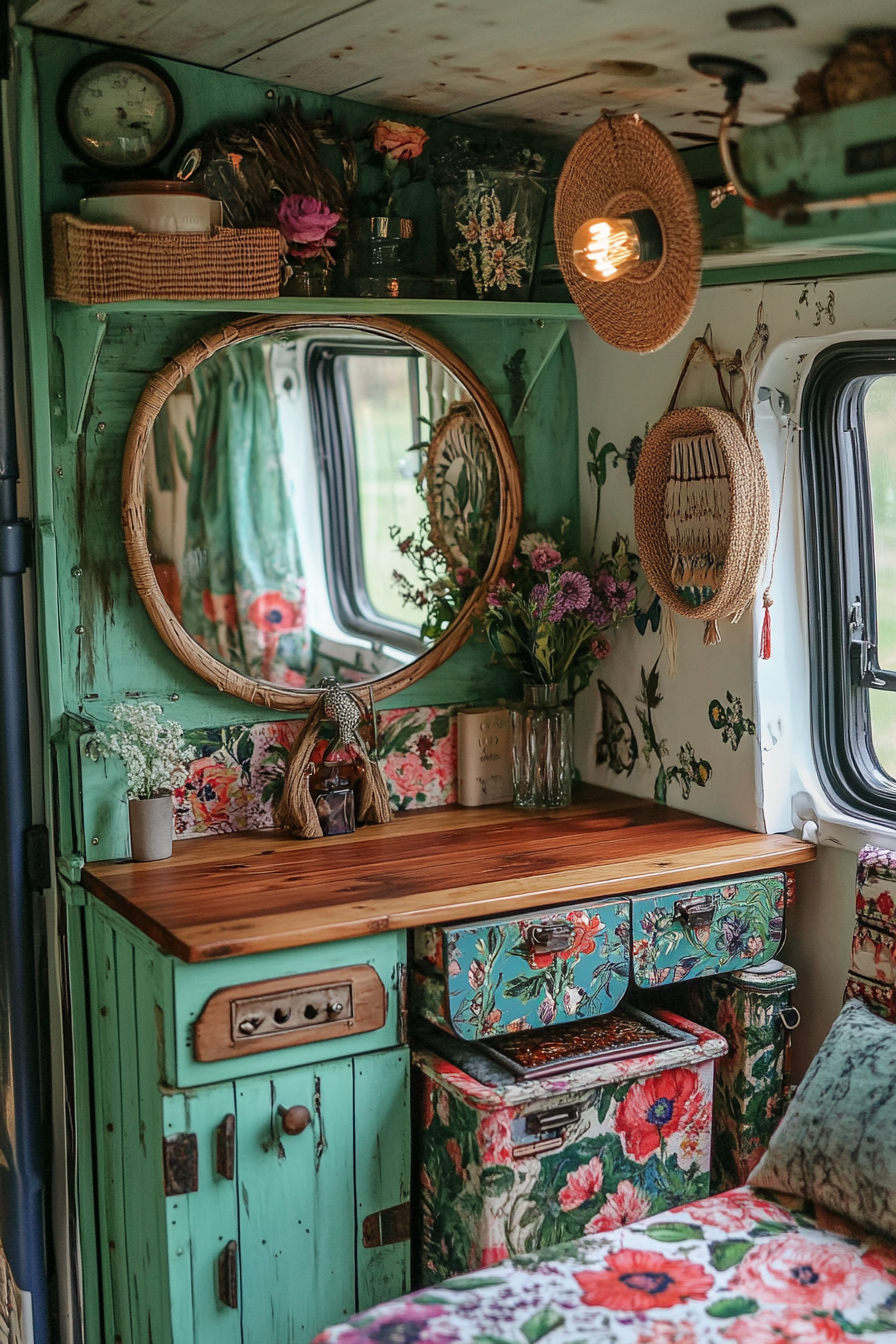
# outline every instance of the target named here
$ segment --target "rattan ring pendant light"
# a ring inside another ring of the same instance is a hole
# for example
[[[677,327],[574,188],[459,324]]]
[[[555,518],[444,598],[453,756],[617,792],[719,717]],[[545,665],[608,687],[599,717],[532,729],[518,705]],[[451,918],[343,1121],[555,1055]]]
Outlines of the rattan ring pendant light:
[[[605,342],[624,350],[645,353],[661,348],[683,328],[694,306],[700,285],[702,241],[698,204],[693,183],[678,153],[663,134],[639,115],[603,113],[596,123],[583,133],[571,150],[559,179],[555,210],[555,236],[562,272],[572,297],[592,328]],[[659,260],[642,262],[636,269],[607,283],[596,283],[580,274],[573,262],[573,236],[588,219],[623,216],[646,210],[654,212],[662,235],[662,254]]]

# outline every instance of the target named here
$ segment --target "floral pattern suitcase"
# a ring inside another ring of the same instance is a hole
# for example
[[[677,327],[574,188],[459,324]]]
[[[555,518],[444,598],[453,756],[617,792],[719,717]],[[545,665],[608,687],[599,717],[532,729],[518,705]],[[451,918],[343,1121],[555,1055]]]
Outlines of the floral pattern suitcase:
[[[432,926],[414,930],[414,1009],[423,1017],[466,1040],[582,1020],[613,1011],[628,988],[630,971],[630,905],[626,898],[604,900],[574,908],[542,910],[514,918],[506,916],[473,924]]]
[[[477,1081],[460,1066],[426,1049],[414,1052],[414,1067],[422,1201],[421,1282],[428,1283],[495,1263],[506,1255],[533,1251],[592,1232],[611,1230],[642,1217],[707,1195],[709,1188],[712,1100],[714,1061],[728,1049],[723,1038],[674,1014],[660,1011],[657,1017],[697,1039],[659,1054],[605,1062],[535,1080],[496,1084]],[[453,1044],[452,1056],[475,1053],[469,1045]]]
[[[670,889],[632,897],[632,955],[634,984],[645,989],[720,973],[728,973],[765,962],[775,955],[782,941],[788,876],[782,871],[739,878],[728,882]]]

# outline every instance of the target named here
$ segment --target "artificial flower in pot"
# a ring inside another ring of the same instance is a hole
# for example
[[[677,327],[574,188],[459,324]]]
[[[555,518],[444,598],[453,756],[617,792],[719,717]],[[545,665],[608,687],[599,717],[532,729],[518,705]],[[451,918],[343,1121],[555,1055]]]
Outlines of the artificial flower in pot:
[[[380,187],[368,197],[373,212],[361,220],[360,273],[356,283],[357,295],[364,297],[425,297],[429,287],[422,277],[408,274],[415,269],[414,242],[414,219],[393,213],[395,195],[426,176],[416,163],[430,137],[422,128],[390,120],[379,120],[370,127],[368,135],[375,156]],[[374,165],[366,165],[368,174]]]
[[[325,295],[329,293],[333,263],[333,251],[338,239],[338,233],[344,226],[343,216],[316,197],[294,194],[282,198],[279,204],[277,214],[288,275],[282,288],[284,294],[302,296]]]
[[[531,533],[523,537],[513,561],[512,579],[503,578],[491,586],[480,622],[497,660],[510,666],[523,677],[524,703],[512,711],[514,803],[518,806],[559,808],[570,804],[573,771],[572,714],[571,697],[587,683],[596,664],[611,654],[611,645],[603,633],[635,613],[637,558],[628,548],[628,538],[617,535],[610,552],[601,557],[592,576],[583,571],[576,558],[562,556],[565,520],[559,544],[543,533]]]
[[[111,709],[114,725],[93,734],[85,744],[86,754],[93,760],[117,755],[123,762],[126,770],[132,860],[139,862],[153,861],[171,857],[173,836],[173,814],[172,789],[183,784],[192,755],[186,747],[182,726],[175,721],[162,719],[162,706],[149,702],[115,704]]]

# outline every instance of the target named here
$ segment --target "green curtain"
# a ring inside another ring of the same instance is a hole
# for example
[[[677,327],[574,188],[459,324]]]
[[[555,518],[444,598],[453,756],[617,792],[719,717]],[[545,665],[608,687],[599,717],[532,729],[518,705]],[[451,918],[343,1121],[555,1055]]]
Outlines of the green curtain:
[[[195,370],[196,412],[187,513],[187,535],[181,576],[184,626],[195,639],[218,658],[243,673],[282,685],[302,685],[314,659],[313,642],[305,622],[305,592],[295,520],[283,463],[283,445],[270,375],[267,343],[255,342],[221,351]]]

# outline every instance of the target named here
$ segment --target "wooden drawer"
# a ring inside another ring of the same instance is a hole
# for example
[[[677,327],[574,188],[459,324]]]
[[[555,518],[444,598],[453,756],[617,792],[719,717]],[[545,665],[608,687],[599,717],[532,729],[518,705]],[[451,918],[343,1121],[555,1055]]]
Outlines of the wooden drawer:
[[[619,1003],[628,985],[630,969],[629,901],[621,897],[572,908],[539,910],[512,921],[506,917],[464,925],[429,926],[414,931],[414,1007],[418,1013],[462,1038],[470,1039],[586,1019],[611,1011]]]
[[[400,1043],[404,1033],[406,935],[400,930],[347,941],[195,964],[173,961],[175,1078],[171,1079],[180,1088],[380,1050]],[[238,1028],[246,1017],[260,1017],[257,1033],[243,1035]],[[292,1016],[282,1029],[272,1019],[280,1006],[292,1007]],[[314,1019],[305,1019],[304,1009],[310,1006],[319,1010]]]
[[[716,884],[704,884],[649,893],[632,897],[632,962],[634,982],[640,987],[648,988],[761,964],[774,956],[782,942],[785,898],[785,873],[780,872],[750,876]]]

